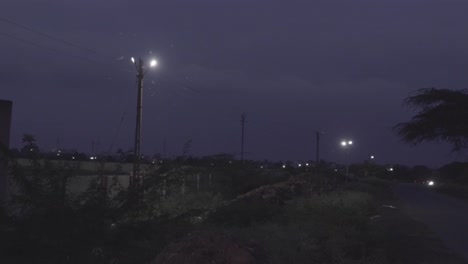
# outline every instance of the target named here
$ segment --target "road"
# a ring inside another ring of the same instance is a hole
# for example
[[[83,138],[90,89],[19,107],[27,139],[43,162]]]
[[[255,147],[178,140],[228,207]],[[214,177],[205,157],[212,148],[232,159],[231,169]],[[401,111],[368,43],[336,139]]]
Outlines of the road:
[[[417,221],[423,223],[434,232],[438,235],[447,247],[462,256],[468,261],[468,202],[435,192],[427,186],[408,184],[400,184],[393,187],[394,192],[400,200],[400,205],[405,212]]]

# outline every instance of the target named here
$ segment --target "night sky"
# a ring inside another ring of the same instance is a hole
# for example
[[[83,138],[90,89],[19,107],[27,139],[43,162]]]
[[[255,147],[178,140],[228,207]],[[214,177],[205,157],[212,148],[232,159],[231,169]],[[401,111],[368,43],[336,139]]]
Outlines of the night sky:
[[[136,71],[130,61],[132,56],[158,60],[158,67],[150,70],[145,78],[142,148],[144,154],[162,153],[165,140],[167,155],[181,155],[185,141],[193,140],[189,154],[196,156],[240,152],[240,114],[247,113],[245,156],[250,159],[291,160],[315,159],[315,130],[323,131],[321,149],[324,160],[343,162],[345,154],[339,143],[343,138],[352,139],[355,143],[350,153],[352,161],[362,161],[372,153],[380,163],[424,164],[433,167],[458,159],[465,160],[464,154],[452,154],[448,145],[429,144],[413,147],[402,143],[391,129],[395,124],[409,119],[413,112],[401,103],[415,89],[431,87],[454,89],[468,88],[468,15],[468,2],[445,0],[326,0],[321,1],[273,0],[170,0],[160,1],[126,0],[67,0],[2,0],[0,4],[0,98],[14,101],[12,147],[20,147],[22,134],[27,133],[35,135],[41,147],[47,149],[56,147],[91,152],[93,140],[96,150],[103,152],[132,149],[135,122],[136,94]],[[12,21],[26,28],[16,26],[7,21]]]

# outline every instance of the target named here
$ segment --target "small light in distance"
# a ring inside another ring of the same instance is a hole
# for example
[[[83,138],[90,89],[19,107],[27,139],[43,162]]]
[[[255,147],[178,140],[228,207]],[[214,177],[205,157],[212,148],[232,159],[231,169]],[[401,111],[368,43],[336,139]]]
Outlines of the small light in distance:
[[[374,159],[375,157],[376,156],[372,155],[371,154],[370,159]]]
[[[307,166],[309,166],[309,163],[304,164]]]
[[[133,62],[135,65],[135,61],[134,57],[131,57],[132,64]]]
[[[347,142],[346,141],[342,141],[341,144],[342,146],[346,146],[347,144]]]
[[[429,186],[433,186],[434,185],[434,181],[429,181],[428,184]]]
[[[283,165],[282,168],[286,168],[286,165]]]
[[[353,141],[348,141],[348,144],[351,145],[353,144]]]
[[[157,61],[156,60],[152,60],[150,63],[150,67],[155,67],[157,65]]]

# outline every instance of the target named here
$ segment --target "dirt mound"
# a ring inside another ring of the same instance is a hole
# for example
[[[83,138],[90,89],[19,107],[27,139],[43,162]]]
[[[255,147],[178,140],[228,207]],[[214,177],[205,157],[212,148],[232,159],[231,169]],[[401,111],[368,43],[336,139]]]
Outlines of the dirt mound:
[[[231,237],[225,234],[217,232],[197,232],[190,235],[181,240],[171,244],[164,249],[151,264],[207,264],[211,263],[222,264],[268,264],[264,250],[255,244],[247,245],[243,245]]]
[[[291,199],[295,196],[301,194],[304,190],[304,186],[307,184],[306,179],[298,177],[291,177],[288,181],[275,184],[262,186],[249,192],[244,194],[237,197],[234,201],[245,200],[259,199],[269,203],[278,204],[283,204],[287,200]]]

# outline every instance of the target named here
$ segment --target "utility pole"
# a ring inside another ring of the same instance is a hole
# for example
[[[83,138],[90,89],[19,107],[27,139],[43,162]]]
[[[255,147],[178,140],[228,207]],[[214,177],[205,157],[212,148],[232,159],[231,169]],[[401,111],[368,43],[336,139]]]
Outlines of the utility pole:
[[[243,164],[244,158],[244,131],[246,119],[246,114],[244,113],[242,113],[241,118],[242,129],[241,138],[241,161]]]
[[[138,86],[137,100],[136,117],[136,122],[134,148],[134,156],[133,173],[132,177],[130,181],[130,186],[135,187],[139,183],[140,175],[141,150],[141,134],[142,112],[142,99],[143,93],[144,63],[140,57],[136,66],[137,72],[137,76],[136,74]]]
[[[138,90],[137,97],[136,120],[135,136],[134,147],[134,155],[133,174],[130,180],[130,188],[133,188],[139,185],[141,180],[140,173],[141,151],[141,134],[142,112],[143,86],[143,80],[146,73],[149,69],[145,69],[144,62],[141,58],[138,58],[138,64],[132,56],[131,61],[135,66],[137,73],[136,77],[137,77]],[[155,67],[157,64],[157,60],[151,60],[149,67]]]
[[[318,167],[319,163],[319,148],[320,136],[320,132],[318,131],[316,131],[316,167]]]
[[[164,138],[163,145],[163,156],[166,160],[168,158],[167,155],[167,142],[166,138]]]
[[[11,126],[12,116],[13,103],[10,101],[0,100],[0,163],[0,205],[6,206],[7,202],[10,197],[10,187],[13,187],[10,184],[11,177],[9,173],[7,155],[10,145],[10,130]]]

